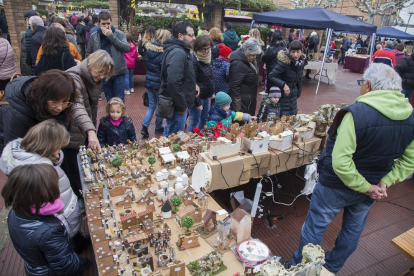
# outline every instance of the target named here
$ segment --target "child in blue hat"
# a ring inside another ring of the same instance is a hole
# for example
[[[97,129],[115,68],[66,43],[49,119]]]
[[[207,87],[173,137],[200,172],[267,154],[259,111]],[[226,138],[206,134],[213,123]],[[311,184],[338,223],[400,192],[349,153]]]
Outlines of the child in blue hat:
[[[215,99],[215,104],[211,108],[209,112],[208,120],[207,125],[209,127],[213,127],[220,122],[226,127],[227,127],[235,121],[245,121],[256,120],[256,116],[252,116],[248,113],[236,112],[230,110],[230,105],[232,101],[231,97],[227,93],[223,92],[217,92]]]
[[[281,110],[279,102],[279,100],[281,96],[281,90],[277,87],[275,86],[270,88],[269,95],[262,100],[258,115],[257,116],[257,121],[260,122],[272,121],[275,118],[280,118],[281,114]]]

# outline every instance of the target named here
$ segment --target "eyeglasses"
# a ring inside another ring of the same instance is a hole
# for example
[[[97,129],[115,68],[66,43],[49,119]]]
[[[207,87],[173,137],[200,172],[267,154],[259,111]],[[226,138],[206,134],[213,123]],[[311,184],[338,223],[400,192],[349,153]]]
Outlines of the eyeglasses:
[[[358,79],[360,80],[357,80],[358,85],[361,86],[362,86],[362,84],[366,81],[362,79]]]
[[[210,47],[206,47],[199,50],[202,52],[207,53],[212,49]]]
[[[186,33],[182,33],[183,35],[187,35],[193,38],[194,36],[195,38],[195,34],[194,33],[190,34]]]
[[[63,108],[67,108],[71,106],[73,103],[68,101],[64,101],[62,102],[58,101],[54,101],[48,100],[47,103],[53,108],[55,108],[61,105],[62,105]]]
[[[104,23],[100,23],[100,25],[110,25],[112,23],[110,22],[102,22]]]

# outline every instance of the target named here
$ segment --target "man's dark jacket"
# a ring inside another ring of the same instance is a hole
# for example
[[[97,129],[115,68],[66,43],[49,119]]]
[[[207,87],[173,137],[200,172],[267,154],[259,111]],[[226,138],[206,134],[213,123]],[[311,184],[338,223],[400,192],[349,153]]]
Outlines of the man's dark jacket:
[[[174,37],[171,37],[165,41],[163,45],[164,51],[164,64],[162,64],[161,80],[160,95],[163,95],[167,97],[172,97],[172,101],[174,102],[175,108],[178,112],[182,112],[194,106],[196,91],[196,80],[192,60],[190,53],[190,48],[182,41]]]
[[[30,50],[31,56],[32,66],[35,66],[37,55],[41,45],[42,45],[42,40],[44,36],[47,29],[46,27],[40,26],[34,30],[34,33],[30,41]]]
[[[412,55],[406,57],[399,61],[397,65],[396,64],[395,69],[401,77],[402,79],[402,85],[403,89],[410,91],[414,91],[414,54],[410,54]]]

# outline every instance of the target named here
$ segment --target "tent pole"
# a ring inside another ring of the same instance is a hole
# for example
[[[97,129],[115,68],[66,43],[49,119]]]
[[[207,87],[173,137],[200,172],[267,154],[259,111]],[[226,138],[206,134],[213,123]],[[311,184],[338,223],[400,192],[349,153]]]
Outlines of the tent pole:
[[[302,41],[302,38],[304,33],[304,29],[300,29],[299,37],[299,41]]]
[[[316,93],[317,95],[318,91],[319,87],[323,71],[326,58],[329,47],[329,43],[331,38],[332,32],[333,31],[331,28],[327,28],[326,31],[326,41],[324,53],[321,67],[319,77],[317,86],[315,95]]]
[[[252,20],[250,27],[250,29],[252,29],[255,22],[255,20]]]
[[[369,64],[371,64],[371,61],[373,53],[375,48],[373,47],[376,47],[375,44],[376,33],[373,33],[371,37],[370,54],[369,60]]]

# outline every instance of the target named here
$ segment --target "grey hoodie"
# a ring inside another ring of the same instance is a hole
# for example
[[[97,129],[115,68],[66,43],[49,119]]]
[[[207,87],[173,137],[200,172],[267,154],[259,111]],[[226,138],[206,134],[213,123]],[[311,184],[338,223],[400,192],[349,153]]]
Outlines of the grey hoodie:
[[[79,209],[78,200],[72,189],[68,178],[64,172],[60,167],[60,165],[63,159],[63,153],[61,150],[60,155],[61,157],[57,166],[54,166],[59,176],[59,182],[60,198],[64,203],[64,212],[61,214],[54,214],[60,220],[61,220],[67,230],[70,237],[72,237],[79,232],[81,225],[81,214]],[[21,138],[11,141],[4,149],[0,161],[0,169],[4,174],[9,175],[14,168],[21,165],[30,164],[48,164],[53,165],[52,161],[37,154],[24,151],[20,148]]]

